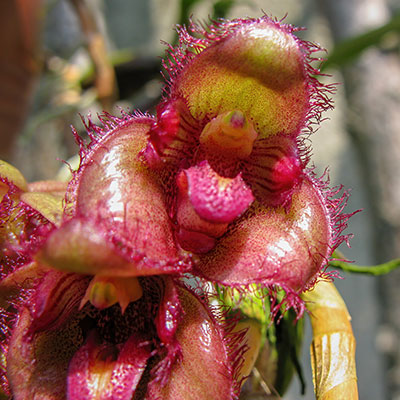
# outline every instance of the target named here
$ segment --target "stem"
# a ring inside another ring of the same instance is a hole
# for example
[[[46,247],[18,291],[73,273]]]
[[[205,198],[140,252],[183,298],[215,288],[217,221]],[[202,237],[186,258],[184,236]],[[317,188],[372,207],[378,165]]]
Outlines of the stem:
[[[369,266],[363,266],[350,264],[346,262],[339,260],[331,260],[328,264],[332,267],[339,268],[346,272],[355,273],[366,274],[375,276],[382,275],[386,274],[399,267],[400,267],[400,258],[398,258],[388,262],[377,265]],[[334,252],[334,257],[344,258],[337,252]]]
[[[107,54],[105,40],[102,34],[98,28],[96,20],[86,0],[71,0],[71,4],[74,6],[81,24],[82,30],[86,36],[88,51],[96,70],[96,76],[95,83],[99,100],[102,106],[106,110],[111,110],[116,97],[116,90],[117,92],[115,72]]]

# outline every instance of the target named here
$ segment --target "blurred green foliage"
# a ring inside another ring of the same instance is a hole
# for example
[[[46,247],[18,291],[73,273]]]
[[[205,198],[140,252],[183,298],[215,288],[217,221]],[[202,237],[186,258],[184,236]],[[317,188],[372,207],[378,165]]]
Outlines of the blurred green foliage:
[[[322,70],[333,67],[339,67],[359,57],[362,52],[371,47],[381,45],[384,40],[391,34],[395,35],[397,46],[400,42],[400,14],[397,14],[387,23],[377,28],[338,43],[331,52],[328,58],[324,63],[322,67]]]

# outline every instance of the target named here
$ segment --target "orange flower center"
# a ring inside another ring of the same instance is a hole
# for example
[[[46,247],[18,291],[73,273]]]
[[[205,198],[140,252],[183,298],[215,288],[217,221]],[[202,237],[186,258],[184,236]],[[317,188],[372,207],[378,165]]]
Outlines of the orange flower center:
[[[247,119],[241,111],[236,110],[221,114],[210,121],[204,128],[199,139],[202,145],[208,153],[222,155],[225,157],[239,159],[245,159],[251,154],[254,142],[257,137],[257,134],[252,124]]]
[[[137,277],[105,277],[96,275],[91,281],[81,302],[81,309],[88,301],[97,308],[104,309],[109,307],[119,302],[123,313],[129,304],[141,298],[144,293]]]

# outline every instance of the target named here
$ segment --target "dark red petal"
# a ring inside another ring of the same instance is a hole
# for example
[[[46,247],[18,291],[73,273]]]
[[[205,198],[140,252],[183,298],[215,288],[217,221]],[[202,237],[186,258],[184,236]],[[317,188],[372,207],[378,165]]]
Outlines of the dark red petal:
[[[143,153],[149,167],[156,170],[160,169],[164,170],[170,168],[172,165],[179,166],[188,155],[188,147],[195,145],[195,139],[199,133],[199,123],[192,118],[186,105],[183,101],[174,99],[169,99],[157,106],[157,121],[153,123],[149,132],[149,140],[146,148]]]
[[[164,344],[172,343],[175,339],[175,336],[178,325],[182,317],[183,311],[180,302],[177,288],[171,278],[167,277],[164,281],[164,294],[157,313],[156,322],[155,320],[158,336]]]
[[[230,350],[221,328],[204,305],[192,294],[187,289],[179,288],[180,296],[183,309],[185,313],[176,333],[176,338],[182,349],[182,358],[180,362],[174,363],[168,380],[165,385],[157,379],[150,382],[146,399],[181,400],[201,399],[206,400],[232,400],[237,386],[234,376],[234,368],[230,358]]]
[[[165,104],[160,104],[157,108],[157,122],[153,124],[152,128],[150,129],[149,136],[149,142],[160,157],[164,151],[171,143],[177,137],[179,130],[180,118],[178,110],[174,103],[167,103]]]
[[[53,330],[61,326],[72,314],[78,310],[80,302],[85,293],[90,280],[88,277],[76,274],[67,274],[59,271],[49,270],[44,276],[41,282],[35,290],[33,295],[29,300],[29,307],[33,319],[30,328],[31,334],[45,330]]]
[[[148,344],[144,343],[144,339],[136,335],[130,337],[120,351],[116,346],[109,344],[101,344],[97,339],[93,333],[87,341],[74,355],[69,366],[67,382],[67,398],[71,400],[131,400],[142,375],[146,367],[147,362],[151,352]]]
[[[250,156],[244,163],[243,178],[250,187],[256,199],[266,205],[271,205],[276,206],[285,204],[290,199],[291,191],[294,187],[301,179],[303,175],[303,164],[300,158],[297,142],[294,138],[282,135],[256,141]]]
[[[183,316],[183,312],[179,296],[178,289],[174,282],[171,278],[167,277],[164,280],[164,293],[156,315],[155,322],[158,337],[161,342],[160,356],[164,358],[158,364],[153,371],[159,381],[166,383],[170,373],[172,365],[180,360],[182,355],[180,345],[176,337],[176,333]]]
[[[95,236],[104,238],[109,253],[115,252],[117,258],[125,258],[130,264],[131,276],[146,275],[146,268],[150,269],[149,274],[169,272],[174,268],[179,272],[182,268],[173,237],[171,223],[165,207],[165,194],[160,184],[158,174],[149,169],[141,153],[147,142],[149,130],[153,121],[148,118],[133,118],[116,125],[114,129],[101,136],[93,138],[94,142],[82,156],[81,164],[68,189],[67,197],[72,210],[67,209],[69,214],[89,225]],[[129,275],[126,270],[120,272],[106,256],[102,262],[99,258],[98,269],[101,274],[106,275],[108,270],[108,275]],[[76,247],[70,249],[71,257],[75,259],[80,250],[77,241],[87,233],[83,226],[80,233],[76,226],[71,240],[66,236],[64,241],[73,240]],[[97,247],[86,246],[89,238],[82,243],[86,250],[93,253],[88,256],[96,259]],[[64,255],[68,254],[68,242],[64,246],[61,233],[57,240],[65,249]],[[94,271],[82,269],[81,273],[94,273]],[[66,258],[64,264],[68,264]]]
[[[29,289],[33,287],[37,279],[42,276],[45,272],[44,268],[36,262],[32,262],[21,266],[0,280],[0,307],[8,307],[8,300],[12,297],[18,294],[21,290],[25,289]]]
[[[13,398],[28,400],[38,399],[49,400],[58,400],[65,399],[67,370],[69,362],[82,343],[81,333],[76,320],[71,320],[61,328],[53,331],[43,331],[33,335],[27,334],[31,330],[32,318],[28,309],[23,307],[21,311],[10,341],[7,358],[7,377],[9,381]]]
[[[255,203],[246,215],[231,226],[229,231],[220,239],[212,251],[199,257],[199,262],[196,267],[199,274],[229,286],[247,285],[253,283],[260,283],[265,286],[279,285],[285,288],[297,291],[305,288],[325,264],[332,250],[333,243],[330,211],[319,188],[313,181],[306,179],[303,183],[294,189],[290,206],[286,207],[269,207]]]

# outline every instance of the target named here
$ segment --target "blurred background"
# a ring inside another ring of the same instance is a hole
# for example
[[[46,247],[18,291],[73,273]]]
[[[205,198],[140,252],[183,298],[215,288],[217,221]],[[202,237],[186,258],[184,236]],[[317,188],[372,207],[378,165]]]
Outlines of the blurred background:
[[[295,25],[308,27],[298,35],[319,44],[328,50],[324,71],[331,76],[322,78],[328,83],[340,82],[334,99],[336,106],[313,136],[313,160],[319,173],[329,166],[332,185],[341,184],[353,191],[346,211],[364,210],[351,219],[348,231],[354,233],[350,248],[341,248],[346,257],[364,266],[400,257],[400,2],[396,0],[9,0],[0,2],[0,157],[17,166],[29,181],[55,178],[63,165],[62,160],[69,160],[78,150],[71,132],[71,125],[84,132],[80,116],[90,114],[96,122],[96,114],[104,110],[119,116],[120,108],[153,112],[163,85],[160,72],[165,46],[159,40],[173,43],[177,40],[173,25],[187,23],[190,14],[197,20],[222,17],[258,17],[264,13]],[[341,273],[343,279],[335,281],[352,314],[354,331],[357,341],[357,363],[360,399],[365,400],[387,399],[400,400],[400,270],[382,278]],[[300,385],[296,376],[285,399],[314,399],[308,348],[312,337],[307,326],[302,363],[307,385],[305,396],[300,396]]]

